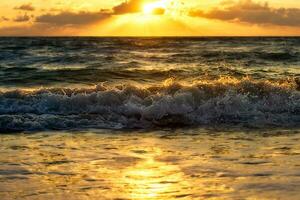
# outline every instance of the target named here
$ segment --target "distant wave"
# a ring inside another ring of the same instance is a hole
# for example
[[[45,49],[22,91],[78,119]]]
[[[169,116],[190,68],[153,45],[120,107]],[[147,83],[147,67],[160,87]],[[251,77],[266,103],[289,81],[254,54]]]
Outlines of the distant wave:
[[[199,51],[173,54],[172,56],[172,60],[177,62],[190,61],[194,59],[198,59],[205,58],[211,60],[216,60],[216,61],[221,59],[236,60],[242,60],[246,61],[258,59],[263,60],[275,62],[277,61],[294,62],[299,62],[300,60],[300,56],[299,52],[286,51],[284,52],[272,52],[254,51],[256,50],[248,51],[221,51],[217,50],[213,51],[212,50],[210,51],[205,51],[197,52]]]
[[[120,85],[114,86],[101,83],[92,88],[55,88],[31,90],[0,91],[0,132],[13,131],[52,130],[62,130],[96,128],[120,129],[127,128],[144,128],[184,126],[213,126],[218,125],[252,127],[300,127],[300,96],[299,85],[293,80],[280,81],[254,80],[248,78],[238,79],[230,77],[224,77],[217,80],[200,80],[189,83],[180,82],[170,79],[156,86],[148,86]]]

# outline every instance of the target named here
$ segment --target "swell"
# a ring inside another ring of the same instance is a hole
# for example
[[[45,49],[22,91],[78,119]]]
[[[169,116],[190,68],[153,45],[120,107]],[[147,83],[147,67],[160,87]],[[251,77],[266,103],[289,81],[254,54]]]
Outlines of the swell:
[[[300,121],[300,98],[299,85],[293,80],[280,81],[254,80],[248,78],[238,79],[230,77],[225,77],[215,80],[199,80],[192,83],[184,83],[169,79],[162,83],[154,86],[114,85],[107,85],[103,83],[91,88],[47,88],[35,90],[16,90],[0,92],[0,132],[15,131],[70,129],[101,128],[117,129],[128,128],[151,128],[161,126],[171,127],[176,126],[213,126],[218,125],[252,127],[299,127]]]
[[[203,58],[210,60],[214,60],[227,59],[228,61],[233,60],[245,60],[245,61],[261,59],[260,60],[275,62],[279,62],[282,61],[291,63],[300,61],[300,56],[299,52],[288,51],[278,52],[267,52],[254,50],[250,51],[230,51],[202,50],[200,51],[181,53],[177,53],[172,55],[172,59],[178,59],[175,61],[186,61],[198,58],[198,59]]]

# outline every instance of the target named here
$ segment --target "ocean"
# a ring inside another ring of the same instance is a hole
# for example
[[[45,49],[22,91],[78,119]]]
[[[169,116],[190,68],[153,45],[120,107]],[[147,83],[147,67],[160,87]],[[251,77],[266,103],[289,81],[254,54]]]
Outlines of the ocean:
[[[1,37],[0,45],[0,199],[167,199],[300,199],[300,173],[300,37],[159,37],[149,38],[61,37]]]

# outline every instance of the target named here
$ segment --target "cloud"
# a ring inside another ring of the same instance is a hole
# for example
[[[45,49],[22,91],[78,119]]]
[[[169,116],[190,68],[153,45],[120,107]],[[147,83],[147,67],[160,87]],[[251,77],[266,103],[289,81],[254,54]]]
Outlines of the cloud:
[[[165,10],[164,8],[155,8],[154,10],[153,8],[152,14],[157,15],[164,15],[166,11]]]
[[[37,17],[36,20],[37,23],[42,23],[58,25],[64,26],[65,25],[83,25],[92,23],[103,20],[104,19],[111,16],[111,14],[103,11],[95,12],[80,12],[76,13],[74,12],[67,11],[56,14],[45,14]]]
[[[77,30],[73,29],[71,29],[68,27],[64,27],[50,26],[47,24],[29,24],[31,25],[21,23],[21,25],[9,26],[4,27],[0,27],[0,36],[59,36],[72,35],[76,35]]]
[[[63,11],[57,14],[54,14],[50,13],[41,15],[36,18],[35,22],[39,23],[43,23],[59,25],[84,25],[89,24],[103,20],[110,17],[114,15],[120,15],[124,14],[131,13],[141,12],[143,3],[147,0],[130,0],[122,3],[114,7],[110,10],[104,9],[102,9],[98,12],[87,12],[83,11],[79,12]],[[156,9],[153,14],[161,15],[164,14],[165,10],[163,9]]]
[[[122,14],[133,13],[141,12],[142,11],[142,7],[145,1],[143,0],[128,0],[130,1],[126,1],[114,7],[113,8],[113,14],[120,15]]]
[[[300,9],[296,8],[273,8],[269,6],[267,2],[263,3],[257,3],[251,0],[241,0],[237,2],[226,1],[220,4],[220,6],[213,9],[207,12],[200,10],[192,10],[189,14],[193,17],[199,17],[211,19],[216,19],[225,21],[229,21],[244,22],[254,24],[259,24],[261,25],[266,24],[282,26],[293,26],[295,27],[300,26]],[[224,9],[219,7],[224,6]]]
[[[9,21],[9,18],[8,18],[4,16],[3,15],[0,19],[0,21]]]
[[[149,2],[149,0],[128,0],[130,1],[126,1],[114,7],[113,8],[113,15],[118,15],[134,13],[142,12],[143,8],[143,4],[144,6],[145,2]],[[152,14],[157,15],[162,15],[166,12],[164,8],[162,8],[158,7],[158,8],[153,9]]]
[[[30,4],[24,4],[18,7],[15,7],[16,10],[33,11],[35,10],[35,9],[34,5],[33,7],[32,4],[28,3]]]
[[[16,17],[13,21],[16,22],[25,22],[29,21],[31,17],[26,14],[22,15],[20,15]]]

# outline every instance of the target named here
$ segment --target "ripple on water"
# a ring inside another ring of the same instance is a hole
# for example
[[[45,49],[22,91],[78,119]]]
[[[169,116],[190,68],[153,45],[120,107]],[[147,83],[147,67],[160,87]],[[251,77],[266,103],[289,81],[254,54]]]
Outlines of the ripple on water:
[[[103,199],[134,199],[139,200],[172,199],[242,199],[246,198],[261,199],[299,199],[300,195],[298,189],[300,185],[299,164],[300,159],[299,155],[292,152],[300,152],[299,139],[299,134],[287,131],[280,135],[270,130],[270,134],[258,131],[233,131],[229,132],[200,129],[180,129],[152,132],[143,131],[139,132],[115,132],[107,130],[85,133],[66,133],[62,132],[50,133],[0,135],[2,144],[0,148],[0,193],[1,199],[16,199],[21,197],[25,199],[47,199],[51,198],[60,199],[84,199],[88,198]]]

